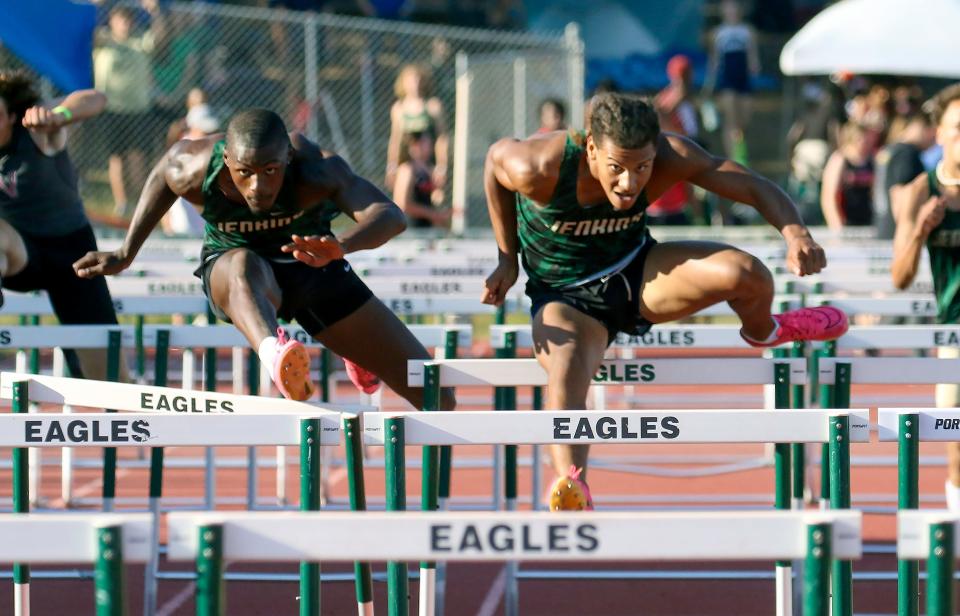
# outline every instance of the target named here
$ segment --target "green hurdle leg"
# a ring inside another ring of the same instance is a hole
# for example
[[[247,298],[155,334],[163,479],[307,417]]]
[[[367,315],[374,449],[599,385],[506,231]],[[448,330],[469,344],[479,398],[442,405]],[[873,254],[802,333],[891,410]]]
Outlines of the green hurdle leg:
[[[542,469],[539,444],[531,446],[531,469],[532,481],[531,508],[534,510],[540,510],[540,499],[542,495]],[[531,410],[543,410],[543,388],[535,385],[532,389],[532,401]]]
[[[113,511],[116,491],[116,474],[117,452],[115,447],[104,448],[103,459],[103,484],[102,489],[103,511]],[[110,331],[108,339],[107,374],[107,380],[111,382],[118,382],[120,370],[121,331]],[[107,408],[105,412],[110,413],[117,412]]]
[[[196,616],[226,616],[226,604],[225,587],[223,579],[224,566],[223,559],[223,526],[218,524],[199,526],[198,531],[198,550],[196,562],[197,575],[196,586]]]
[[[363,471],[363,457],[362,434],[359,416],[344,414],[343,419],[343,427],[346,437],[346,462],[349,491],[350,506],[352,511],[366,511],[364,476]],[[354,562],[355,587],[359,614],[373,614],[372,580],[370,563]]]
[[[421,493],[421,511],[438,511],[439,485],[439,447],[429,445],[422,447]],[[437,562],[433,561],[422,561],[420,565],[420,613],[433,614],[435,609],[436,577]],[[429,363],[425,365],[423,412],[430,412],[440,410],[440,365]]]
[[[124,589],[124,572],[121,533],[121,526],[107,526],[97,529],[97,557],[95,565],[95,600],[97,616],[123,616],[126,612]]]
[[[793,473],[792,494],[795,508],[802,508],[805,496],[806,480],[806,455],[804,443],[796,443],[791,446],[792,454]],[[801,409],[805,407],[805,389],[803,385],[792,385],[791,392],[792,409]],[[790,356],[794,358],[805,358],[807,345],[802,341],[796,341],[792,346]]]
[[[774,447],[775,475],[775,507],[779,510],[791,510],[791,448],[789,443],[777,443]],[[778,560],[775,564],[776,589],[778,613],[791,613],[792,587],[791,582],[792,568],[790,560]],[[774,385],[775,409],[790,409],[790,368],[788,363],[774,363]]]
[[[440,448],[439,506],[442,509],[447,498],[449,498],[450,490],[451,467],[452,459],[452,446],[446,445]],[[455,330],[446,332],[444,351],[444,359],[456,359],[458,355],[459,343],[459,332]],[[439,398],[438,400],[437,408],[439,408]]]
[[[828,504],[830,499],[829,474],[829,448],[828,444],[824,443],[821,448],[821,481],[820,500],[821,508],[825,508]],[[819,399],[821,408],[843,408],[838,405],[835,396],[835,385],[828,383],[819,383]],[[827,341],[819,353],[818,358],[828,358],[836,356],[836,341]]]
[[[13,509],[15,513],[29,513],[29,473],[28,448],[18,447],[13,449]],[[29,614],[30,568],[28,564],[22,563],[15,563],[13,572],[15,596],[15,615]],[[28,382],[24,381],[13,382],[12,413],[27,414],[29,405],[29,391]]]
[[[954,525],[950,523],[930,524],[930,549],[927,570],[927,616],[954,616],[955,588],[953,577],[955,565],[954,542]]]
[[[406,509],[405,465],[404,444],[404,422],[402,417],[391,417],[384,420],[385,448],[386,510],[391,511],[402,511]],[[405,562],[387,562],[388,614],[392,616],[407,616],[409,612],[409,592],[408,567]]]
[[[257,506],[258,471],[257,464],[257,447],[247,447],[247,494],[246,498],[248,510],[255,510]],[[260,395],[260,362],[256,351],[252,349],[247,349],[246,372],[247,386],[249,395],[254,396]]]
[[[135,341],[136,365],[137,377],[144,383],[146,379],[146,350],[144,342],[144,331],[145,317],[142,315],[137,315],[135,319],[134,335]]]
[[[321,485],[320,444],[321,424],[319,418],[301,419],[300,426],[300,511],[320,511]],[[320,616],[320,563],[310,562],[300,562],[300,616]]]
[[[830,503],[831,509],[850,509],[850,469],[849,416],[837,416],[830,419],[829,465],[830,469],[831,498]],[[832,615],[837,616],[852,616],[852,565],[850,561],[833,561],[832,570],[833,606]],[[849,364],[842,364],[837,367],[846,366],[849,378]]]
[[[830,563],[832,559],[831,538],[831,526],[827,524],[812,524],[808,526],[807,541],[807,553],[804,566],[803,603],[802,616],[830,616]]]
[[[518,447],[514,445],[504,445],[504,488],[505,506],[508,511],[515,511],[517,507],[517,459]],[[504,600],[506,616],[516,616],[519,612],[518,564],[516,560],[510,560],[505,565],[506,584]],[[501,398],[501,410],[511,412],[517,409],[517,387],[512,387],[504,388]],[[517,345],[515,332],[507,332],[505,336],[505,344],[501,357],[506,358],[516,358]]]
[[[450,494],[452,455],[452,446],[446,445],[440,447],[438,487],[438,510],[445,510]],[[443,616],[445,608],[446,566],[445,561],[437,564],[436,575],[436,589],[434,602],[435,614],[439,616]],[[458,357],[459,341],[459,331],[453,330],[446,333],[444,352],[444,359],[454,359]]]
[[[40,448],[30,448],[28,451],[30,466],[33,470],[30,477],[30,486],[28,487],[31,504],[38,505],[40,501],[40,490],[42,467],[42,460],[43,450]],[[28,370],[32,374],[40,374],[40,354],[39,349],[34,348],[29,351]],[[30,318],[30,324],[34,326],[40,326],[40,319],[39,315],[32,315]],[[40,412],[36,404],[31,404],[30,412]]]
[[[917,509],[919,505],[918,477],[919,461],[919,440],[918,436],[919,414],[901,414],[898,423],[898,510]],[[903,616],[919,616],[919,561],[899,559],[898,564],[898,615]]]
[[[151,616],[156,612],[157,587],[157,573],[159,569],[160,511],[160,502],[162,495],[163,467],[164,463],[164,449],[160,447],[151,448],[151,454],[149,476],[149,508],[152,518],[151,534],[152,538],[150,557],[145,569],[144,594],[144,615]],[[163,387],[167,385],[169,352],[169,330],[159,330],[157,334],[154,385]]]

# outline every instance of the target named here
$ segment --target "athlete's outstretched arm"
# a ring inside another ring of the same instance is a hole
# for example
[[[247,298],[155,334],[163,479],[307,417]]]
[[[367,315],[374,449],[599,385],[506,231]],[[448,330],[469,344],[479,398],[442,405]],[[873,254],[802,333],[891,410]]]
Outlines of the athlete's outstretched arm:
[[[688,181],[728,199],[752,206],[773,226],[781,232],[788,244],[787,265],[794,274],[802,276],[819,272],[826,264],[825,252],[812,238],[795,205],[785,192],[771,181],[733,161],[711,155],[689,139],[673,135],[663,135],[658,151],[656,164],[664,168],[664,180],[669,180],[669,184],[679,181]]]
[[[891,273],[894,285],[901,290],[907,288],[915,278],[925,243],[931,232],[943,219],[946,207],[942,197],[931,196],[927,183],[926,173],[921,175],[904,187],[899,197],[898,212],[891,265]]]
[[[116,274],[129,267],[146,239],[175,201],[178,195],[171,186],[184,187],[185,182],[184,171],[189,164],[190,154],[183,152],[185,142],[178,142],[157,162],[146,181],[122,246],[114,251],[91,251],[72,265],[78,276],[85,278]]]
[[[326,177],[330,179],[331,199],[337,207],[358,224],[340,235],[338,239],[345,253],[379,247],[406,229],[406,218],[401,209],[373,184],[364,178],[354,173],[344,160],[336,155],[325,159]]]
[[[566,134],[556,134],[549,137],[536,137],[525,140],[505,138],[494,143],[488,150],[484,170],[484,187],[492,226],[498,246],[498,266],[486,280],[482,303],[501,305],[507,292],[516,282],[519,272],[518,258],[519,250],[516,198],[518,193],[539,202],[548,201],[555,187]]]

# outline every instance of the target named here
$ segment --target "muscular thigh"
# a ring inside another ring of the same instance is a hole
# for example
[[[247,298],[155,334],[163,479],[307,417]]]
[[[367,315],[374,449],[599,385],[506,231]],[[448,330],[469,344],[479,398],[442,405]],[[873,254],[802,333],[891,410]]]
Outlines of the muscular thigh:
[[[248,282],[253,291],[265,293],[267,298],[277,309],[280,305],[282,294],[269,261],[250,250],[237,248],[229,251],[218,257],[210,267],[207,294],[212,303],[230,317],[231,310],[230,301],[232,291],[236,290],[235,286]]]
[[[422,408],[422,389],[407,387],[407,361],[413,359],[431,359],[429,353],[408,328],[376,297],[372,297],[355,311],[318,332],[308,332],[333,352],[354,362],[378,375],[389,387],[409,401],[417,408]]]
[[[534,318],[533,327],[534,349],[537,360],[548,372],[548,388],[562,388],[563,396],[555,391],[549,395],[554,399],[570,399],[575,406],[581,405],[594,375],[598,370],[607,346],[608,334],[606,327],[597,320],[564,303],[552,301],[543,307]]]
[[[640,306],[642,316],[652,323],[660,323],[688,316],[723,299],[722,294],[736,284],[735,278],[746,268],[763,267],[752,256],[728,245],[711,242],[686,241],[657,243],[648,253],[644,267]]]

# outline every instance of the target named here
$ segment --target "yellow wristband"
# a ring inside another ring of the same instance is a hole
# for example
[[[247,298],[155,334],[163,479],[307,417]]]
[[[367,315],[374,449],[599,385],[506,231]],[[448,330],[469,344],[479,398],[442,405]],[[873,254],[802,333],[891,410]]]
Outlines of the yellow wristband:
[[[52,109],[52,113],[58,113],[63,115],[66,121],[70,122],[73,118],[73,112],[68,108],[62,105],[58,105]]]

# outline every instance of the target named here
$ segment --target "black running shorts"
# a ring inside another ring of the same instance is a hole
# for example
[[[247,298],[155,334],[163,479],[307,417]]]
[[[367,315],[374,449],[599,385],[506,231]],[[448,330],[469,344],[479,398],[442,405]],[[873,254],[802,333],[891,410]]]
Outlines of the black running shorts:
[[[643,282],[643,272],[646,256],[656,241],[648,236],[640,251],[628,265],[618,273],[573,287],[565,288],[553,288],[528,278],[526,293],[531,298],[531,317],[534,318],[547,303],[554,302],[564,303],[601,322],[608,330],[608,344],[612,343],[620,331],[629,335],[643,335],[653,326],[640,315],[640,295]]]
[[[345,260],[334,261],[321,268],[312,267],[300,262],[276,262],[265,259],[271,267],[282,294],[278,318],[288,321],[296,320],[308,334],[315,335],[324,329],[351,314],[369,300],[374,295]],[[194,273],[202,279],[204,292],[216,317],[229,323],[230,319],[211,299],[209,278],[216,260],[225,253],[205,250],[202,254],[202,264]]]

